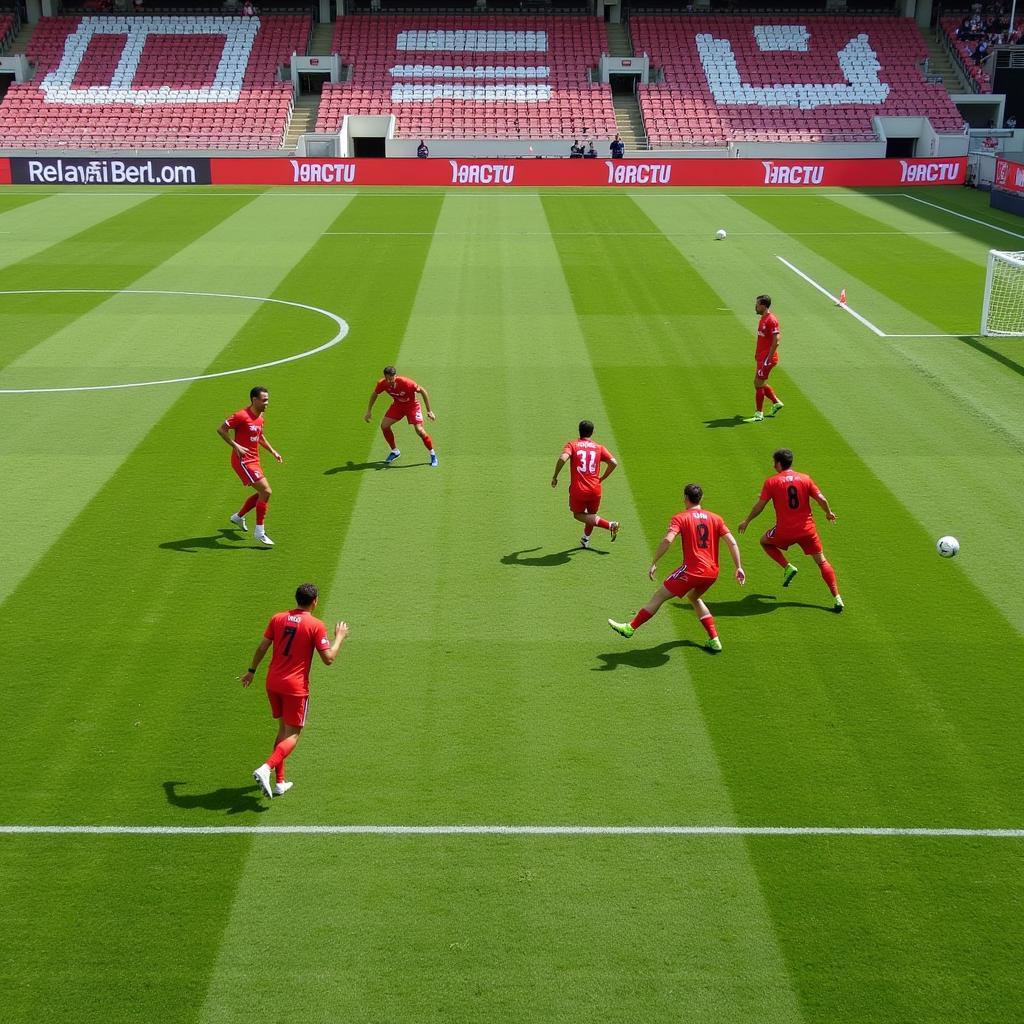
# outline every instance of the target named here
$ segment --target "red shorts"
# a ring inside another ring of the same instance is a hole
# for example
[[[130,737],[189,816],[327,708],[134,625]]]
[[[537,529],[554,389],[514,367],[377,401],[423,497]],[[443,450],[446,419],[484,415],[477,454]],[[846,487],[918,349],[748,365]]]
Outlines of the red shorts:
[[[601,490],[578,490],[570,487],[569,494],[569,508],[574,514],[587,513],[596,513],[601,505]]]
[[[766,366],[761,361],[756,365],[755,376],[760,381],[767,381],[768,378],[771,372],[778,363],[778,359]]]
[[[687,573],[685,564],[676,570],[663,581],[664,587],[676,597],[682,597],[691,593],[695,597],[701,597],[711,586],[717,580],[717,576],[706,576]]]
[[[266,693],[271,706],[273,718],[282,720],[285,724],[295,727],[304,727],[308,708],[308,695],[301,695],[276,691],[267,689]]]
[[[422,410],[419,402],[408,402],[404,403],[394,402],[390,407],[385,415],[385,418],[395,420],[406,419],[410,425],[422,424],[424,420]]]
[[[263,478],[263,473],[259,461],[249,461],[243,462],[236,452],[232,452],[231,459],[231,465],[241,481],[245,486],[252,487]]]
[[[823,549],[818,533],[815,529],[799,534],[791,535],[778,532],[777,526],[768,530],[765,535],[770,541],[772,545],[784,550],[793,544],[798,544],[806,555],[811,555],[821,553]]]

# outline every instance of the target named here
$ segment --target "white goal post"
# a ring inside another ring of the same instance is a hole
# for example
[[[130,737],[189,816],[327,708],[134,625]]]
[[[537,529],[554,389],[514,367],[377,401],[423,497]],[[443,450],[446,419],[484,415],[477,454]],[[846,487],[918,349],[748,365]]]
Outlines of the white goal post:
[[[1024,252],[1011,252],[989,250],[981,324],[981,336],[1024,336]]]

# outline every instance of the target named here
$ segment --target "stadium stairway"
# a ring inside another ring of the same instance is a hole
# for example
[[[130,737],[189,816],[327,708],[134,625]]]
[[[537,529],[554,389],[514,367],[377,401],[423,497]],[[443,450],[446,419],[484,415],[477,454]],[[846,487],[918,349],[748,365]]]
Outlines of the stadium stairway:
[[[621,136],[627,150],[648,149],[647,138],[644,130],[643,121],[639,106],[635,96],[613,95],[613,104],[618,134]]]
[[[936,33],[921,31],[928,49],[928,73],[942,76],[943,85],[950,94],[969,93],[973,91],[972,87],[966,83],[960,72],[950,57],[941,39],[941,28]]]
[[[286,131],[282,148],[290,152],[296,149],[301,135],[315,132],[321,96],[317,95],[302,95],[295,100],[290,119]]]
[[[628,150],[647,149],[647,141],[639,106],[635,96],[613,95],[613,104],[617,130]],[[626,24],[608,23],[606,27],[610,56],[627,57],[635,54]]]
[[[18,33],[11,42],[4,52],[7,56],[25,53],[27,44],[32,34],[34,26],[25,21],[22,25]]]
[[[329,55],[332,51],[334,25],[330,23],[316,23],[313,29],[309,46],[309,56]]]
[[[626,27],[622,24],[608,23],[606,29],[610,56],[628,57],[633,55],[633,51]]]

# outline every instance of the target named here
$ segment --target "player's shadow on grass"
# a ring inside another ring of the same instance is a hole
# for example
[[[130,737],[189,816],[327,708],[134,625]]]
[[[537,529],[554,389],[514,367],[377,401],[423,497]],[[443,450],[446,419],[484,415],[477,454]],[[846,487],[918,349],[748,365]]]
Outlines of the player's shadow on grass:
[[[222,788],[205,793],[185,794],[178,792],[178,788],[187,784],[180,781],[167,781],[162,783],[168,803],[175,807],[188,810],[200,809],[214,811],[222,811],[229,815],[250,812],[262,813],[269,809],[259,796],[260,790],[257,784],[233,788]]]
[[[735,415],[731,417],[726,417],[704,421],[706,428],[714,428],[735,427],[745,424],[745,418],[741,415]]]
[[[612,653],[597,654],[602,663],[591,671],[610,671],[623,667],[642,669],[658,668],[668,664],[670,660],[670,652],[674,649],[682,647],[703,648],[702,644],[691,640],[686,639],[665,642],[652,648],[632,648]]]
[[[350,461],[342,465],[330,468],[324,471],[324,475],[333,475],[348,472],[357,472],[373,470],[384,470],[393,471],[397,469],[416,468],[430,465],[428,461],[412,462],[405,462],[399,465],[393,464],[386,464],[382,461],[358,463]]]
[[[238,543],[247,538],[246,533],[240,530],[220,529],[216,535],[189,538],[161,543],[159,548],[188,553],[195,553],[201,549],[242,551],[269,550],[261,545]]]
[[[592,548],[586,549],[576,547],[540,556],[530,557],[522,557],[542,549],[539,547],[512,552],[502,557],[500,561],[505,565],[532,567],[550,567],[569,564],[574,556],[590,557],[592,555],[606,555],[610,552]]]
[[[780,600],[774,595],[755,593],[749,593],[739,600],[731,601],[709,601],[710,610],[715,617],[743,617],[764,614],[780,609],[802,608],[826,611],[834,615],[832,606],[787,600]],[[694,609],[687,601],[672,602],[672,607],[691,613]]]

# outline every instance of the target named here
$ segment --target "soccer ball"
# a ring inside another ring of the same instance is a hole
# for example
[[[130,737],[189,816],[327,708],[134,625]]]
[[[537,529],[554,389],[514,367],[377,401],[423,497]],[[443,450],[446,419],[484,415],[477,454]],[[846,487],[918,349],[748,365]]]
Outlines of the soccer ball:
[[[717,240],[723,240],[727,237],[727,233],[724,229],[720,229],[716,231],[715,236]]]
[[[955,537],[949,536],[942,536],[936,543],[936,548],[941,557],[950,558],[954,557],[958,554],[960,547],[959,541]]]

